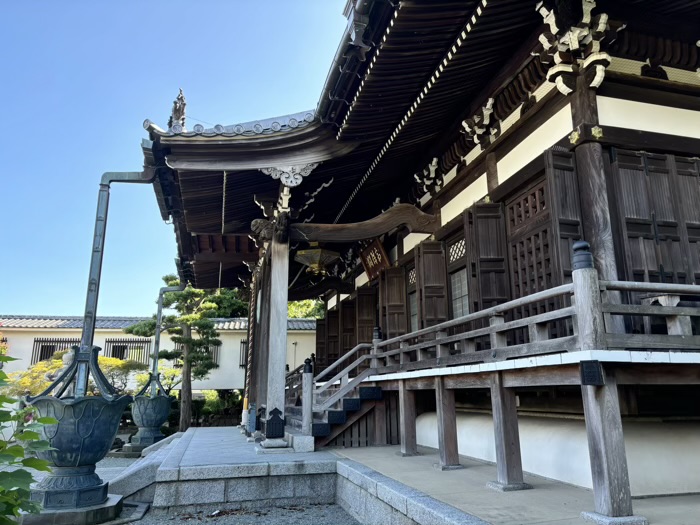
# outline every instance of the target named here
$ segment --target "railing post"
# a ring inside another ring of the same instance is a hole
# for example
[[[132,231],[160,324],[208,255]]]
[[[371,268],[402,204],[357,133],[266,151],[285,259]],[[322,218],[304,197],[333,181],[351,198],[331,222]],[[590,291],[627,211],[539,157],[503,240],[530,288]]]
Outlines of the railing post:
[[[582,373],[582,395],[594,493],[595,513],[583,512],[584,518],[600,523],[612,523],[611,518],[627,518],[625,523],[640,525],[648,523],[644,517],[633,517],[631,494],[617,386],[614,370],[608,370],[600,363],[588,361],[584,366],[586,373]],[[573,270],[573,285],[578,333],[578,345],[581,350],[598,350],[606,348],[604,319],[597,271],[595,270],[589,244],[583,240],[574,243]]]
[[[440,340],[448,336],[448,333],[445,331],[440,331],[436,333],[436,339],[437,343],[436,348],[436,355],[437,359],[447,357],[450,355],[450,344],[441,344]]]
[[[302,433],[306,435],[312,435],[313,396],[313,369],[311,359],[305,359],[302,377]]]
[[[575,300],[576,320],[578,330],[579,344],[580,350],[597,350],[606,348],[605,331],[598,274],[593,264],[593,257],[590,251],[590,245],[584,241],[574,242],[573,269],[573,291]]]
[[[492,352],[492,357],[496,359],[495,349],[507,346],[507,340],[505,334],[501,332],[496,332],[494,331],[490,333],[490,344]],[[489,327],[495,327],[499,325],[504,324],[505,320],[503,315],[492,315],[489,319]]]
[[[372,349],[371,351],[372,357],[370,361],[370,367],[374,369],[379,368],[379,364],[376,356],[379,352],[378,345],[382,341],[382,337],[381,328],[376,325],[373,330]]]

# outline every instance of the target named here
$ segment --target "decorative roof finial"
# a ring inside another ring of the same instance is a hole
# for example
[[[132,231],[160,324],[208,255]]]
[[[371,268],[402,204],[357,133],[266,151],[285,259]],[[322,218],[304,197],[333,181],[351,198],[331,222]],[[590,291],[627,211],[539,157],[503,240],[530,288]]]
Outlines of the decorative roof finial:
[[[186,101],[181,87],[178,95],[174,101],[171,116],[168,122],[168,126],[169,130],[175,133],[180,133],[185,131],[185,115]]]

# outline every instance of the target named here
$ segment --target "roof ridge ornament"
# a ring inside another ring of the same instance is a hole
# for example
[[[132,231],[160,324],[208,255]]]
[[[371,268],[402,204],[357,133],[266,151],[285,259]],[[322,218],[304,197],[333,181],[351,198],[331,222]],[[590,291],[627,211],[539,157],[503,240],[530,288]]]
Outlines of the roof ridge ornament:
[[[174,133],[181,133],[186,130],[185,125],[185,118],[186,100],[182,88],[180,88],[179,93],[174,101],[170,117],[168,121],[168,130]]]
[[[265,168],[260,168],[260,171],[276,180],[280,180],[283,185],[288,188],[291,188],[299,186],[303,180],[303,178],[308,176],[321,162],[315,162],[306,164],[274,166]]]

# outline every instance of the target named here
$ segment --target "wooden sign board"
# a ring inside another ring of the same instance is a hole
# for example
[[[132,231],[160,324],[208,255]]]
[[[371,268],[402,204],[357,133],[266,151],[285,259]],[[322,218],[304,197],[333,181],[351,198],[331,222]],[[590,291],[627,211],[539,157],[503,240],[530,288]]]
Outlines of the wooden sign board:
[[[382,270],[391,267],[386,253],[383,246],[378,239],[374,239],[369,246],[362,251],[360,255],[364,269],[370,280],[373,280],[377,278]]]

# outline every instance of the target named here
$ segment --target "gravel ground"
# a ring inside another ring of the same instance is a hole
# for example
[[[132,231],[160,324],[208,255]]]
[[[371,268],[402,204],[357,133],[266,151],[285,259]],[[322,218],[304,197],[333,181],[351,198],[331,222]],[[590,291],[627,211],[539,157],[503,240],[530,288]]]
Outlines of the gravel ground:
[[[251,510],[223,510],[205,513],[201,512],[192,513],[185,511],[175,515],[149,515],[149,513],[141,520],[132,523],[136,525],[174,525],[179,524],[246,525],[361,525],[337,505],[303,505]]]

